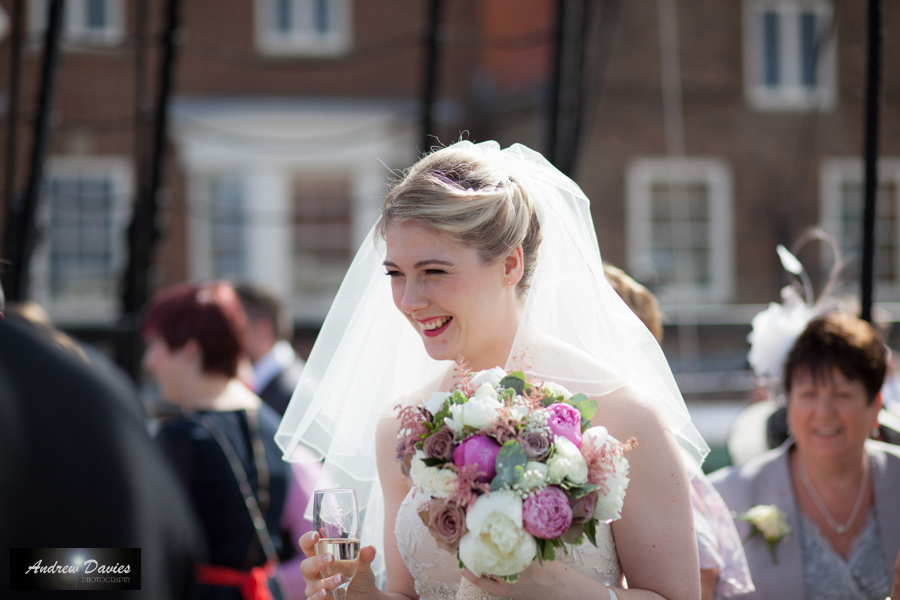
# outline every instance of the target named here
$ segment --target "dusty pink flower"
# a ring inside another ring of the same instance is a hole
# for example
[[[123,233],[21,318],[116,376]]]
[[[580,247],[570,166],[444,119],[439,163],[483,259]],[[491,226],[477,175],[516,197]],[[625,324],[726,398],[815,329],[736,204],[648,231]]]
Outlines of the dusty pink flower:
[[[496,475],[495,461],[501,447],[496,441],[489,437],[481,435],[476,435],[466,439],[454,450],[453,457],[454,464],[459,468],[472,464],[477,465],[479,473],[477,481],[482,482],[490,482]]]
[[[434,500],[430,505],[427,525],[438,544],[449,552],[455,554],[461,537],[466,533],[466,514],[464,509],[452,500],[444,501]]]
[[[597,491],[587,494],[575,500],[570,500],[570,506],[572,510],[572,525],[583,525],[592,519],[594,512],[597,499]]]
[[[445,425],[436,432],[431,435],[424,441],[422,449],[428,458],[437,458],[445,460],[450,460],[453,456],[453,443],[455,436],[454,431]]]
[[[555,486],[548,486],[523,501],[523,522],[525,530],[536,537],[543,539],[552,539],[558,537],[567,531],[572,523],[573,517],[573,512],[566,495],[561,489]]]
[[[541,460],[547,456],[551,449],[551,441],[549,435],[544,431],[529,431],[521,435],[518,440],[524,450],[526,457],[530,460]]]
[[[560,403],[554,403],[548,407],[549,416],[548,421],[548,426],[555,435],[565,437],[570,441],[578,448],[582,446],[581,423],[581,414],[575,407],[568,404]]]

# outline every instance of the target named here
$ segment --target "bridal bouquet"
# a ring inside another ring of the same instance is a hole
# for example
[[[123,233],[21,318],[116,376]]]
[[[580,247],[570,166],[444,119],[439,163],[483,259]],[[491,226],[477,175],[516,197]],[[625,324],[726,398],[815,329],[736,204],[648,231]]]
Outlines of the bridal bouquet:
[[[597,403],[582,394],[573,395],[560,385],[527,381],[524,373],[494,369],[464,376],[451,392],[436,393],[422,406],[400,408],[401,427],[396,456],[419,492],[429,495],[418,512],[439,545],[458,557],[461,566],[478,575],[487,574],[513,581],[534,561],[555,560],[557,549],[581,543],[585,537],[595,545],[596,525],[619,519],[628,481],[628,462],[624,454],[636,444],[633,439],[621,444],[602,427],[589,427]]]

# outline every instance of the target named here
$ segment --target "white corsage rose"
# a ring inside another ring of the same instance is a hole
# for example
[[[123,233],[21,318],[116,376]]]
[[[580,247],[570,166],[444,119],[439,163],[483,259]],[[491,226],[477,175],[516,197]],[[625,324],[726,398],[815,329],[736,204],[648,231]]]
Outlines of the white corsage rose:
[[[776,546],[788,538],[791,533],[791,529],[784,516],[776,505],[756,505],[743,514],[739,515],[739,519],[748,522],[751,528],[750,536],[759,535],[763,538],[770,552],[774,563],[777,565]]]
[[[518,494],[508,491],[495,491],[487,495],[479,496],[466,515],[466,526],[468,531],[459,542],[459,558],[465,566],[477,576],[487,574],[499,576],[510,576],[517,575],[532,563],[536,555],[536,543],[533,537],[524,530],[523,523],[523,501]]]
[[[563,436],[554,436],[556,451],[547,462],[547,478],[550,483],[560,483],[566,479],[575,484],[585,484],[588,479],[588,468],[585,460],[577,446]]]
[[[451,417],[445,419],[444,423],[454,431],[459,432],[466,426],[481,429],[490,425],[497,417],[498,412],[503,405],[497,398],[496,391],[488,384],[483,384],[476,392],[474,396],[465,403],[450,406]]]

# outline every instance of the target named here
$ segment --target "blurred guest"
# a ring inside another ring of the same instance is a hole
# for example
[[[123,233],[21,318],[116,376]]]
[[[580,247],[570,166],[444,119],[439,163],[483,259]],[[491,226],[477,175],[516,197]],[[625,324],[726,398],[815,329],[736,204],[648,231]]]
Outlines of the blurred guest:
[[[247,331],[246,352],[253,365],[254,383],[258,395],[282,416],[300,379],[304,363],[296,354],[291,344],[293,336],[293,325],[291,317],[275,293],[265,288],[248,284],[239,284],[235,287],[247,317]]]
[[[741,542],[724,501],[702,472],[694,467],[695,476],[691,479],[692,487],[691,492],[695,526],[701,570],[701,600],[738,596],[752,590],[753,586]],[[659,342],[663,340],[662,314],[656,297],[646,288],[617,267],[605,263],[603,271],[614,290],[641,320]]]
[[[141,329],[147,345],[143,366],[156,380],[163,398],[180,409],[180,414],[162,424],[157,437],[160,444],[178,472],[202,524],[209,551],[209,563],[198,569],[197,579],[207,599],[290,598],[276,572],[279,563],[293,554],[292,545],[284,543],[281,535],[290,528],[284,519],[298,516],[286,509],[292,480],[291,466],[284,462],[273,438],[279,423],[278,415],[235,377],[244,346],[246,319],[233,286],[222,281],[198,284],[182,284],[159,293],[148,303]]]
[[[121,596],[172,599],[190,597],[195,563],[203,560],[203,540],[187,499],[165,459],[151,440],[136,409],[137,403],[132,385],[112,371],[99,371],[10,319],[0,321],[0,505],[0,564],[10,565],[10,548],[141,548],[141,592],[120,592]],[[0,585],[5,597],[17,597],[8,584],[9,569],[0,569],[4,574]],[[34,590],[20,594],[24,598],[36,598]],[[117,597],[113,591],[100,592],[103,597]]]
[[[810,321],[791,348],[783,368],[783,383],[787,399],[787,423],[793,435],[783,445],[739,465],[719,471],[709,476],[730,508],[743,517],[736,524],[746,539],[745,548],[757,591],[747,598],[884,599],[891,591],[893,577],[891,569],[900,548],[900,448],[868,439],[871,432],[878,427],[879,395],[886,369],[886,350],[869,324],[847,313],[835,312]]]

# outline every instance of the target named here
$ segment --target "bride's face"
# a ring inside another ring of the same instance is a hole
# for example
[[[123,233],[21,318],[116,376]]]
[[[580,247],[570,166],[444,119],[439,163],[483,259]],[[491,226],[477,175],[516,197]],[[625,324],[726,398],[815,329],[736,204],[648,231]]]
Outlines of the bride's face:
[[[431,229],[416,224],[391,225],[386,232],[386,259],[384,263],[391,282],[394,303],[419,334],[429,355],[436,360],[453,360],[462,355],[473,369],[484,369],[505,364],[518,325],[519,307],[515,286],[520,276],[516,261],[522,261],[515,252],[509,257],[490,263],[483,262],[475,250]]]

